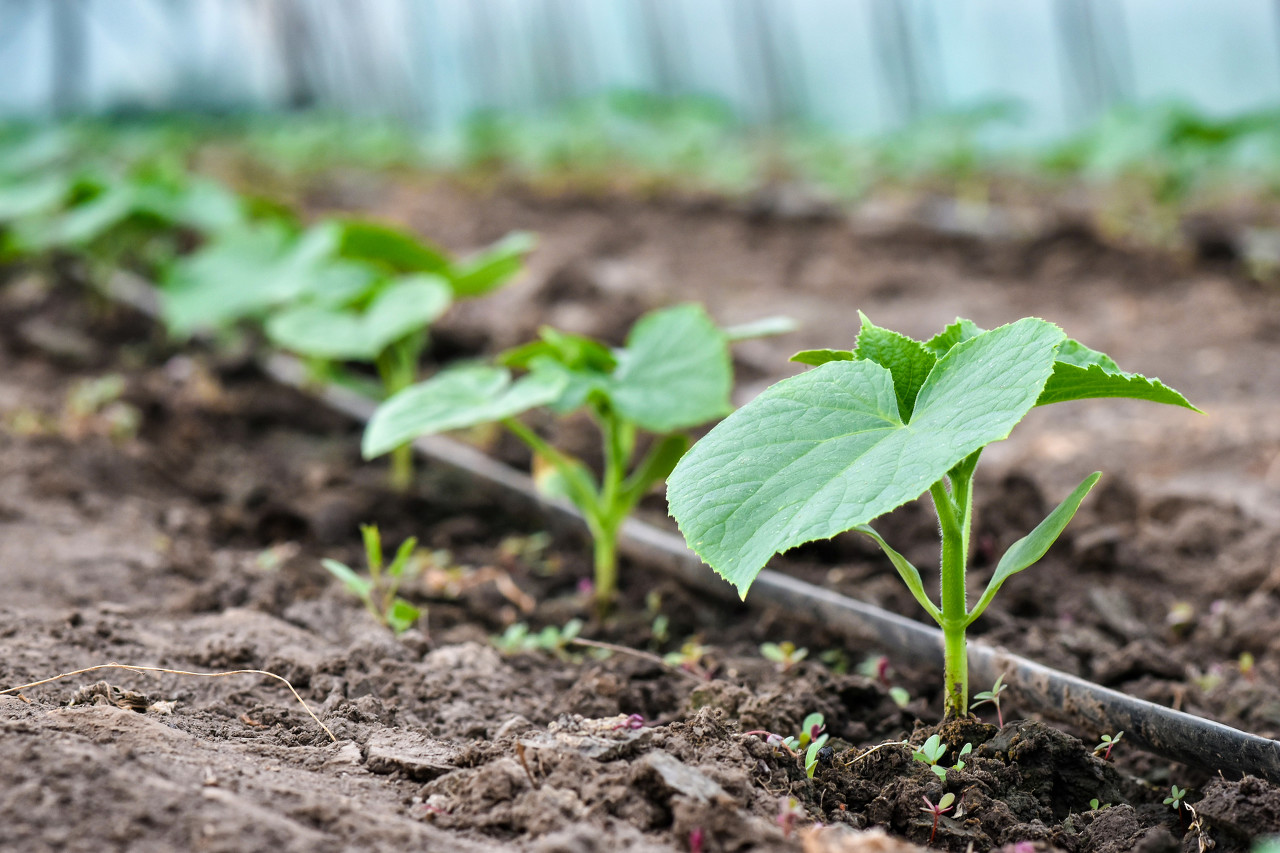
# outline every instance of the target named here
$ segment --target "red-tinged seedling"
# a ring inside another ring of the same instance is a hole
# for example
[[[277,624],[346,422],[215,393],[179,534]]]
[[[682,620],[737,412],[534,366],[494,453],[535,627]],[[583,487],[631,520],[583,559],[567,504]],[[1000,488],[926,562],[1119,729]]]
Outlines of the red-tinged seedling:
[[[944,644],[944,708],[947,718],[964,717],[969,709],[966,632],[1009,578],[1039,561],[1057,539],[1101,474],[1088,475],[1043,521],[1002,555],[984,591],[970,607],[966,582],[974,510],[973,479],[984,447],[1005,437],[1036,406],[1095,397],[1124,397],[1195,408],[1179,393],[1155,380],[1121,371],[1111,358],[1068,338],[1058,326],[1030,317],[987,332],[962,319],[925,342],[876,326],[864,317],[854,350],[809,350],[792,358],[815,369],[776,383],[715,427],[680,460],[667,480],[670,510],[693,551],[745,595],[770,557],[799,545],[854,530],[878,543],[919,604],[942,629]],[[942,550],[939,604],[926,593],[920,571],[885,541],[869,522],[928,492],[938,517]]]
[[[932,815],[933,820],[929,844],[933,843],[936,837],[936,833],[941,817],[952,810],[955,806],[956,798],[953,793],[947,792],[942,795],[936,805],[926,796],[921,796],[926,806],[921,808],[921,811]]]
[[[997,679],[990,690],[981,692],[975,695],[975,700],[970,707],[970,711],[983,704],[991,704],[995,707],[997,714],[998,726],[1003,727],[1003,719],[1000,701],[1000,696],[1008,686],[1003,683],[1003,673]]]
[[[790,837],[797,821],[806,818],[806,813],[796,797],[788,797],[782,800],[779,813],[776,817],[776,821],[782,829],[785,837]]]
[[[417,546],[417,538],[411,537],[401,544],[390,564],[384,567],[382,545],[378,528],[374,525],[362,525],[361,529],[369,575],[361,575],[341,562],[327,558],[321,561],[325,568],[364,603],[365,607],[376,620],[399,634],[409,629],[424,615],[423,610],[397,595],[403,581],[412,576],[417,571],[411,559]]]
[[[1100,743],[1094,747],[1093,751],[1095,755],[1101,754],[1102,760],[1109,761],[1113,749],[1123,737],[1124,731],[1118,731],[1114,736],[1107,734],[1103,734],[1100,739]]]

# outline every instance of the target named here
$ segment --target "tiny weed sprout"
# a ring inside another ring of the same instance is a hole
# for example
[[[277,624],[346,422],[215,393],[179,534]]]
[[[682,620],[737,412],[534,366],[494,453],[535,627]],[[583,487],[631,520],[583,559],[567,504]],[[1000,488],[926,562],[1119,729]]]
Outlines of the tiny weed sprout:
[[[998,726],[1003,727],[1003,719],[1000,701],[1000,696],[1008,686],[1003,683],[1003,673],[997,679],[990,690],[977,693],[974,697],[974,701],[970,707],[971,711],[978,706],[989,703],[995,707],[997,714]]]
[[[1187,789],[1181,789],[1176,784],[1171,786],[1171,795],[1163,799],[1163,804],[1171,806],[1174,809],[1180,811],[1184,805],[1183,801],[1187,793]]]
[[[1090,809],[1095,811],[1110,808],[1112,804],[1108,803],[1103,804],[1096,798],[1092,798],[1089,802]]]
[[[933,820],[929,844],[934,842],[940,818],[955,807],[956,798],[953,793],[948,792],[943,794],[936,805],[926,796],[922,796],[925,806],[920,810],[932,816]]]
[[[703,665],[703,658],[711,651],[710,647],[701,644],[697,638],[690,638],[683,643],[680,649],[663,655],[663,662],[668,666],[689,672],[700,677],[709,678],[710,674]]]
[[[808,656],[808,648],[797,648],[792,641],[785,641],[779,644],[768,642],[761,644],[760,653],[765,659],[777,664],[779,671],[784,673],[789,671],[794,666]]]
[[[583,515],[594,542],[594,576],[597,607],[604,612],[615,598],[617,587],[617,538],[625,518],[654,485],[665,479],[690,443],[685,431],[729,412],[732,377],[729,343],[749,334],[778,332],[779,326],[762,326],[722,331],[698,305],[683,305],[648,313],[634,325],[623,348],[613,350],[597,340],[543,328],[540,339],[502,354],[499,366],[473,365],[446,370],[389,398],[374,414],[363,437],[364,457],[376,457],[419,436],[495,422],[502,424],[533,450],[537,483],[545,493],[570,501]],[[598,426],[603,444],[603,471],[598,478],[583,461],[553,447],[516,416],[544,405],[560,416],[585,409]],[[640,432],[654,436],[643,457],[636,461]],[[526,371],[524,377],[513,379],[511,369]]]
[[[911,699],[910,693],[904,688],[900,686],[891,686],[888,690],[888,694],[893,702],[900,708],[904,708],[910,703]]]
[[[1005,438],[1034,406],[1095,397],[1124,397],[1194,408],[1183,396],[1158,381],[1120,371],[1112,359],[1073,340],[1051,323],[1030,317],[987,332],[962,319],[925,342],[874,325],[864,317],[854,350],[810,350],[792,357],[815,368],[775,384],[715,427],[680,460],[667,480],[670,509],[691,548],[744,596],[770,556],[808,542],[852,530],[866,535],[878,544],[922,608],[941,626],[944,637],[944,709],[948,718],[966,716],[969,706],[966,628],[981,616],[1006,580],[1043,558],[1101,475],[1088,476],[1037,526],[1002,555],[984,591],[970,608],[966,580],[973,515],[973,479],[983,447]],[[942,546],[939,605],[927,595],[920,572],[869,525],[874,519],[927,492],[936,508]]]
[[[571,619],[561,627],[549,625],[537,632],[531,632],[526,623],[515,623],[509,626],[502,635],[490,638],[493,645],[504,654],[539,651],[550,653],[563,660],[572,660],[573,656],[567,649],[578,636],[585,624],[579,619]]]
[[[782,830],[785,837],[790,837],[797,821],[805,818],[806,814],[798,799],[794,797],[788,797],[782,800],[776,820]]]
[[[1099,744],[1094,747],[1093,751],[1095,755],[1101,753],[1102,760],[1106,761],[1110,760],[1111,754],[1114,746],[1122,739],[1124,732],[1119,730],[1114,736],[1107,734],[1102,735]]]
[[[917,749],[913,751],[912,758],[929,766],[932,771],[945,783],[946,777],[946,768],[938,764],[945,754],[947,747],[943,744],[939,735],[933,734]]]
[[[367,577],[359,574],[343,563],[330,559],[322,559],[323,566],[350,591],[359,597],[374,618],[399,635],[414,625],[423,615],[422,610],[397,595],[417,545],[416,538],[411,537],[401,544],[390,564],[385,566],[379,529],[373,525],[362,525],[361,529],[369,573]]]

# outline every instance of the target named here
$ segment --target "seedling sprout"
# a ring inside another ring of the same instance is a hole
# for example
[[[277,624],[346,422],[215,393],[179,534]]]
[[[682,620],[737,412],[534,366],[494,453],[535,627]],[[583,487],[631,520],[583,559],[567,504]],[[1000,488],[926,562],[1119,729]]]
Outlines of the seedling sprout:
[[[1102,735],[1099,744],[1094,747],[1093,751],[1095,755],[1102,753],[1101,758],[1105,761],[1109,761],[1114,747],[1122,739],[1124,732],[1119,730],[1114,736],[1107,734]]]
[[[391,563],[384,568],[382,545],[378,528],[374,525],[362,525],[361,529],[369,574],[366,578],[341,562],[327,558],[321,561],[325,568],[364,603],[365,607],[377,621],[399,634],[413,626],[423,614],[422,610],[397,595],[417,545],[417,539],[412,536],[400,545]]]
[[[1003,683],[1003,674],[998,677],[990,690],[981,692],[975,695],[975,700],[970,707],[970,711],[983,704],[991,703],[995,708],[997,713],[998,726],[1003,727],[1003,719],[1000,701],[1000,696],[1008,686]]]
[[[1187,789],[1181,789],[1175,783],[1171,788],[1170,796],[1164,798],[1163,804],[1171,806],[1175,810],[1180,811],[1183,806],[1183,800],[1187,793]]]
[[[712,429],[676,466],[669,479],[669,506],[691,548],[744,595],[772,554],[850,530],[867,535],[880,546],[922,608],[941,626],[944,638],[944,708],[947,718],[967,715],[969,708],[966,632],[1010,577],[1036,563],[1057,539],[1101,474],[1088,475],[1041,523],[1004,553],[984,591],[970,608],[966,580],[974,505],[973,480],[983,448],[1006,437],[1034,406],[1095,397],[1126,397],[1194,408],[1182,395],[1155,380],[1122,372],[1111,358],[1070,339],[1052,323],[1030,317],[987,332],[962,319],[925,342],[873,325],[865,316],[854,350],[810,350],[792,358],[816,369],[778,382]],[[942,550],[940,603],[930,600],[919,570],[869,526],[870,521],[928,492],[938,515]]]
[[[808,648],[797,648],[792,641],[784,641],[780,643],[764,642],[760,647],[761,654],[765,659],[777,664],[779,671],[785,673],[808,656]]]
[[[934,842],[939,821],[942,816],[954,808],[956,797],[952,792],[946,792],[941,797],[936,805],[926,796],[922,796],[925,806],[920,810],[933,816],[933,821],[929,843]]]

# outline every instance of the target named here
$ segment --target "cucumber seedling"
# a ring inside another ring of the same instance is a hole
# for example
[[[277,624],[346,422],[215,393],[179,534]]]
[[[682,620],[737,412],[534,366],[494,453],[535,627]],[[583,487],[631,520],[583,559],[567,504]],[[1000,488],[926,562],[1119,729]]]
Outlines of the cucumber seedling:
[[[445,370],[431,379],[400,392],[381,405],[370,420],[363,439],[364,458],[374,458],[419,436],[494,422],[500,423],[532,449],[535,459],[535,476],[542,491],[570,501],[583,515],[594,544],[594,597],[602,613],[612,603],[617,589],[617,540],[622,524],[644,495],[667,476],[690,443],[685,431],[729,412],[732,377],[729,343],[739,335],[719,328],[699,305],[681,305],[648,313],[636,322],[623,349],[612,349],[597,340],[544,328],[538,340],[502,354],[497,365],[472,365]],[[579,459],[554,447],[516,416],[544,405],[560,416],[584,409],[596,423],[603,441],[603,470],[599,478]],[[636,460],[640,433],[654,437],[646,452]],[[513,377],[512,369],[526,371],[519,379]]]
[[[678,464],[669,478],[668,498],[672,514],[693,551],[745,595],[768,559],[775,553],[850,530],[869,536],[881,547],[917,601],[940,626],[944,636],[944,707],[947,718],[969,713],[966,628],[983,613],[1006,580],[1038,561],[1055,541],[1101,474],[1088,475],[1039,525],[1007,550],[977,602],[969,607],[966,580],[973,512],[973,482],[982,449],[1003,438],[1037,405],[1095,397],[1125,397],[1195,408],[1180,394],[1155,380],[1120,371],[1114,360],[1067,337],[1056,325],[1030,317],[987,332],[962,319],[924,342],[875,326],[864,317],[854,350],[810,350],[792,357],[816,368],[773,385],[710,431]],[[925,591],[920,572],[869,526],[870,521],[928,492],[939,519],[942,551],[940,604],[935,604]]]

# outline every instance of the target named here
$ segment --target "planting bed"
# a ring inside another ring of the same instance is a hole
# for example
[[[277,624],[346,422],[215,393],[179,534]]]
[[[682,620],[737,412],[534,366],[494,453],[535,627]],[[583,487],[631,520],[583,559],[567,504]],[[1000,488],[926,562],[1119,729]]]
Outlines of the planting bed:
[[[696,633],[708,651],[709,681],[636,655],[502,654],[488,640],[513,620],[555,626],[590,613],[577,581],[590,573],[587,547],[570,537],[545,543],[540,518],[510,512],[474,484],[428,466],[407,499],[384,490],[383,467],[358,462],[359,426],[262,377],[246,351],[175,350],[145,318],[86,297],[69,267],[50,274],[10,269],[0,289],[0,689],[108,661],[195,670],[267,669],[289,678],[339,740],[332,742],[279,682],[248,674],[215,679],[102,671],[0,697],[0,820],[14,849],[395,850],[828,850],[877,849],[836,829],[805,836],[807,826],[880,827],[920,845],[931,836],[921,797],[937,802],[944,784],[902,746],[852,752],[908,736],[919,745],[941,715],[936,673],[891,653],[885,679],[832,671],[819,654],[836,649],[854,666],[877,652],[767,607],[756,612],[697,596],[642,566],[624,565],[619,616],[585,626],[584,637],[665,653]],[[1031,313],[1061,323],[1071,335],[1183,390],[1208,416],[1105,400],[1035,412],[1013,441],[991,448],[979,477],[978,573],[1091,469],[1106,478],[1044,563],[1012,579],[974,630],[987,641],[1109,686],[1270,737],[1280,733],[1280,647],[1275,639],[1280,563],[1280,298],[1226,271],[1113,252],[1071,229],[1030,243],[993,245],[905,230],[875,234],[840,221],[743,214],[714,205],[479,194],[445,184],[382,186],[361,180],[359,193],[336,181],[313,191],[309,206],[386,215],[462,250],[524,227],[543,237],[524,280],[488,300],[457,305],[435,331],[434,358],[489,352],[527,339],[540,321],[617,340],[642,310],[682,299],[703,300],[724,324],[782,312],[802,321],[801,333],[737,347],[742,397],[790,372],[785,356],[805,346],[849,347],[860,308],[878,323],[924,336],[961,313],[988,327]],[[1280,830],[1280,788],[1218,777],[1213,766],[1176,767],[1120,746],[1108,764],[1091,755],[1101,733],[1012,721],[1000,731],[986,722],[951,725],[943,739],[976,749],[946,781],[962,805],[940,822],[934,847],[1089,850],[1247,849],[1252,837]],[[428,629],[394,638],[326,575],[322,556],[359,565],[357,524],[377,521],[390,544],[414,534],[436,552],[433,570],[406,595],[429,608]],[[913,617],[914,602],[868,543],[852,537],[793,551],[787,570]],[[795,760],[746,730],[795,734],[813,711],[824,713],[835,751],[809,781]],[[936,565],[934,521],[926,510],[908,506],[877,527],[918,566]],[[787,640],[809,649],[809,658],[783,674],[759,656],[760,642]],[[1162,803],[1173,783],[1186,788],[1199,821]],[[586,446],[586,424],[546,425],[561,443]],[[489,438],[492,451],[516,464],[527,462],[517,445]],[[794,832],[777,818],[795,796]],[[667,639],[652,633],[657,611],[668,619]],[[889,684],[909,691],[905,709],[889,696]],[[124,377],[118,396],[101,378]]]

